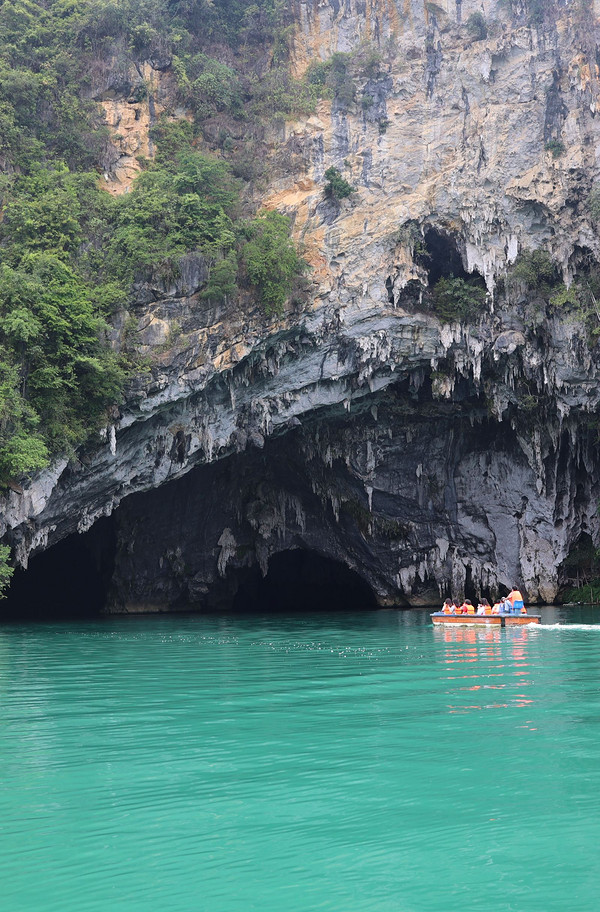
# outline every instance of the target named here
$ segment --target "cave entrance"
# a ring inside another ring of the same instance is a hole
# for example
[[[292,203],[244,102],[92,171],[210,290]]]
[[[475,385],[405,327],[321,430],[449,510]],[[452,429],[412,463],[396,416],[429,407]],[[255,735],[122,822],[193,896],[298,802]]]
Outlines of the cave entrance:
[[[25,621],[85,618],[99,615],[105,605],[108,588],[114,564],[115,544],[114,524],[112,518],[101,518],[86,534],[72,534],[30,560],[27,570],[17,569],[14,574],[6,598],[0,601],[0,619]]]
[[[343,563],[323,556],[313,551],[296,549],[287,550],[273,556],[269,561],[267,574],[263,577],[258,567],[252,568],[247,577],[241,581],[233,602],[234,611],[247,612],[273,612],[348,611],[371,610],[378,607],[373,590],[362,577]]]
[[[448,234],[434,228],[428,228],[425,233],[424,240],[426,251],[423,264],[428,272],[429,287],[433,288],[441,278],[460,278],[466,280],[474,278],[465,270],[462,258],[455,240]]]
[[[597,582],[600,578],[600,559],[591,537],[588,533],[582,533],[577,540],[571,547],[568,555],[559,568],[559,584],[563,590],[580,590],[590,586],[597,586]]]
[[[477,591],[473,581],[472,571],[470,566],[466,566],[466,572],[464,588],[465,598],[470,600],[476,606],[479,600]]]

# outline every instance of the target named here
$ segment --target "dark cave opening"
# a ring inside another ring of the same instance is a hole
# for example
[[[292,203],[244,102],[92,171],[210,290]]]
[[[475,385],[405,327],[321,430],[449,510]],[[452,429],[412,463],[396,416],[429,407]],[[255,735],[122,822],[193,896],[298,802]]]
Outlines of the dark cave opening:
[[[348,611],[372,610],[378,607],[373,591],[362,577],[342,562],[331,559],[309,550],[287,550],[273,556],[269,561],[267,574],[263,577],[259,567],[252,568],[240,583],[233,602],[233,611],[238,612],[265,612]]]
[[[470,600],[473,604],[477,604],[479,600],[479,595],[474,584],[473,580],[471,567],[467,565],[466,572],[464,590],[465,598]]]
[[[500,584],[496,587],[492,588],[482,585],[476,585],[473,576],[471,567],[467,566],[466,571],[464,589],[464,597],[470,600],[475,606],[485,597],[492,605],[499,597],[506,597],[510,591],[509,587]]]
[[[73,534],[30,559],[27,570],[17,569],[14,574],[6,598],[0,601],[0,619],[25,621],[85,618],[99,615],[105,605],[114,562],[115,544],[114,524],[112,518],[100,518],[86,534]]]
[[[562,589],[581,589],[597,581],[600,577],[600,558],[589,533],[583,531],[572,545],[567,556],[559,568],[559,583]]]
[[[388,276],[385,283],[386,289],[388,296],[388,302],[392,304],[395,302],[393,286],[393,282],[392,278]]]
[[[441,278],[460,278],[465,280],[474,278],[465,270],[462,258],[455,241],[450,235],[433,228],[428,228],[425,233],[424,239],[426,251],[426,255],[423,259],[423,265],[427,269],[430,288],[434,287]]]

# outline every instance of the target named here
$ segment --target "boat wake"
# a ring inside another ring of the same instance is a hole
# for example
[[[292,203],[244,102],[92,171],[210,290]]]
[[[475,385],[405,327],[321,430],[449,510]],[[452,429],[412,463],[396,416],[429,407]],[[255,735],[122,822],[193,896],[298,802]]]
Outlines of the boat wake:
[[[600,632],[600,624],[557,623],[553,624],[543,624],[537,625],[527,625],[540,630],[564,630],[568,631],[573,630],[580,630]]]

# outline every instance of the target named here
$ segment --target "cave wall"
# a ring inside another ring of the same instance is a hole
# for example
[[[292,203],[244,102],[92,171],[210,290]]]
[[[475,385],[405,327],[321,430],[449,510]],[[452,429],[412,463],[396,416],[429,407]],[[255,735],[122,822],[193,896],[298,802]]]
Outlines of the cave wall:
[[[345,565],[367,581],[380,605],[434,604],[442,594],[464,594],[465,589],[489,596],[518,582],[529,601],[553,601],[558,587],[558,567],[581,530],[599,534],[595,505],[600,492],[600,472],[593,439],[585,431],[562,430],[555,450],[549,437],[539,445],[547,448],[540,475],[521,445],[519,432],[508,422],[496,422],[472,390],[452,401],[435,401],[427,384],[418,393],[401,384],[349,415],[342,412],[294,431],[212,466],[201,468],[154,492],[127,498],[117,512],[117,551],[110,609],[125,611],[169,610],[185,607],[215,609],[232,607],[239,589],[257,567],[266,576],[272,557],[295,548],[310,551]]]

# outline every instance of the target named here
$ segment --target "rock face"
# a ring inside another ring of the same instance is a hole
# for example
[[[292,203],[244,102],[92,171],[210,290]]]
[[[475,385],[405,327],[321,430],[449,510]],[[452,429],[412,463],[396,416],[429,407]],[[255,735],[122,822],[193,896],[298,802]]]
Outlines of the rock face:
[[[525,454],[519,432],[492,420],[466,380],[452,402],[433,400],[428,382],[417,392],[408,380],[358,405],[357,413],[313,421],[263,445],[204,469],[197,469],[172,485],[126,500],[117,513],[117,554],[111,599],[117,610],[145,610],[150,606],[195,605],[209,609],[232,605],[236,592],[256,566],[266,575],[272,556],[294,549],[306,549],[347,565],[369,583],[380,605],[433,603],[442,592],[490,593],[499,583],[510,586],[514,576],[525,581],[529,599],[552,600],[556,592],[556,556],[562,554],[566,539],[594,526],[591,505],[600,492],[589,472],[596,456],[590,434],[577,435],[575,451],[567,425],[555,441],[538,439],[539,454]],[[530,461],[539,458],[538,470]]]
[[[520,250],[544,246],[561,266],[567,283],[584,256],[600,257],[600,245],[585,204],[599,170],[598,69],[595,58],[600,3],[556,3],[542,24],[531,26],[525,2],[484,2],[488,38],[475,41],[465,22],[483,7],[480,1],[327,0],[320,4],[297,2],[294,67],[300,75],[312,59],[354,50],[367,38],[382,53],[377,75],[361,80],[358,105],[321,102],[315,116],[284,126],[272,144],[271,183],[262,203],[290,214],[312,268],[309,300],[272,321],[237,301],[215,306],[200,298],[206,275],[201,257],[188,256],[172,286],[150,276],[137,286],[137,343],[152,360],[151,373],[141,377],[107,431],[99,452],[82,461],[62,461],[4,500],[0,529],[24,566],[30,555],[114,512],[117,545],[110,604],[117,610],[167,609],[185,604],[211,608],[230,604],[241,581],[283,551],[306,548],[346,564],[367,580],[380,604],[432,602],[444,591],[490,591],[519,582],[531,601],[551,601],[557,593],[560,564],[583,533],[598,541],[600,354],[577,312],[553,315],[534,294],[515,293],[509,307],[495,287]],[[414,249],[418,237],[429,238],[430,274],[448,275],[453,263],[484,278],[489,292],[486,310],[472,325],[442,324],[424,305],[416,285],[428,280]],[[323,198],[323,174],[333,164],[358,190],[340,203]]]
[[[315,56],[325,58],[335,51],[350,51],[369,38],[387,60],[387,69],[377,78],[365,81],[361,98],[372,100],[361,116],[353,116],[334,102],[303,124],[287,124],[288,145],[302,146],[313,186],[304,179],[291,188],[288,173],[280,179],[281,189],[271,197],[272,203],[295,214],[299,230],[325,255],[328,277],[321,276],[321,295],[335,294],[345,300],[357,294],[385,298],[384,281],[391,276],[395,295],[413,275],[405,260],[403,246],[392,243],[400,225],[411,219],[443,225],[458,236],[468,271],[478,270],[493,288],[495,276],[514,260],[520,248],[544,246],[569,274],[576,245],[598,251],[598,243],[582,204],[598,166],[599,125],[596,116],[600,86],[595,51],[600,3],[549,3],[545,25],[532,29],[523,3],[490,2],[443,0],[439,3],[348,0],[348,4],[299,4],[301,26],[296,43],[298,72]],[[319,193],[324,170],[332,164],[340,168],[361,193],[331,224],[324,218]],[[488,33],[486,40],[473,40],[464,22],[485,8]],[[564,153],[554,158],[553,143],[563,143]]]
[[[150,131],[173,98],[176,90],[176,80],[169,70],[170,60],[148,60],[133,67],[119,65],[118,54],[116,59],[105,61],[92,74],[90,96],[101,105],[111,140],[106,146],[102,162],[104,187],[114,196],[129,192],[133,181],[141,170],[140,158],[153,159],[155,150],[150,135]],[[176,111],[179,117],[185,117],[185,111]]]

